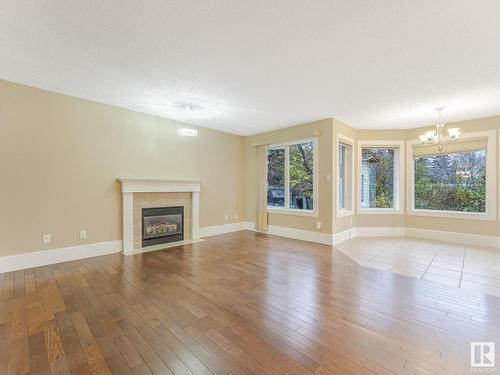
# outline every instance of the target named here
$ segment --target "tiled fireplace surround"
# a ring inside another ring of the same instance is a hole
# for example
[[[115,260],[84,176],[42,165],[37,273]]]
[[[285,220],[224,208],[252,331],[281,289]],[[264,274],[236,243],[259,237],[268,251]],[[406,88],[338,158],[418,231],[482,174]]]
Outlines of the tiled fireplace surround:
[[[199,205],[200,183],[196,181],[160,180],[130,179],[120,179],[122,187],[123,219],[123,253],[130,253],[142,249],[142,208],[184,206],[184,241],[195,240],[199,238]]]

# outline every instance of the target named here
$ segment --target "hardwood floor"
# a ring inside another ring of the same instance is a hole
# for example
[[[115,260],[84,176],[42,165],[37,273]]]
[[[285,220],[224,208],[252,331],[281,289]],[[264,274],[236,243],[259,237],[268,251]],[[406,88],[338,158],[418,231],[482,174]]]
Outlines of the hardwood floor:
[[[496,341],[499,348],[500,318],[500,298],[360,266],[341,253],[326,246],[248,232],[239,232],[210,238],[203,242],[134,256],[112,255],[13,272],[0,275],[0,373],[71,374],[245,374],[256,373],[279,374],[449,374],[470,372],[470,341]]]

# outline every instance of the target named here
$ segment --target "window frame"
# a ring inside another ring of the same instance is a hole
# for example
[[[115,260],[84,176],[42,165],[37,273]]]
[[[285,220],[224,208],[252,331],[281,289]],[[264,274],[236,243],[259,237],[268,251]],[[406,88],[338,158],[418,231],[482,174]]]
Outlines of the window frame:
[[[415,209],[415,190],[414,186],[415,176],[415,167],[413,157],[413,145],[421,143],[416,139],[407,141],[407,182],[409,189],[409,194],[407,198],[407,215],[434,217],[472,219],[496,221],[497,215],[496,189],[497,177],[497,130],[467,133],[461,133],[460,140],[483,138],[487,138],[486,159],[486,205],[485,212],[470,212],[437,210]]]
[[[270,145],[267,147],[267,151],[278,149],[285,149],[285,207],[266,206],[269,214],[276,214],[301,216],[318,217],[318,208],[319,204],[318,197],[318,150],[318,137],[310,137],[312,138],[299,139]],[[297,144],[308,143],[312,141],[313,147],[313,209],[309,210],[289,208],[290,186],[289,155],[289,147]],[[268,182],[266,178],[266,192]]]
[[[344,217],[353,216],[355,208],[355,188],[354,190],[355,184],[355,143],[354,139],[344,135],[340,133],[337,133],[336,152],[336,171],[335,175],[337,176],[336,193],[336,200],[335,204],[336,210],[336,218]],[[340,190],[339,165],[340,157],[339,148],[341,143],[348,144],[351,148],[351,156],[350,165],[351,171],[350,192],[351,205],[350,209],[343,208],[339,208],[338,205],[340,197]]]
[[[404,214],[405,210],[404,203],[405,205],[405,159],[405,141],[399,140],[362,140],[357,143],[358,166],[357,201],[357,214]],[[363,148],[393,148],[398,150],[395,152],[394,179],[394,208],[362,208],[361,203],[361,191],[362,169],[362,152]]]

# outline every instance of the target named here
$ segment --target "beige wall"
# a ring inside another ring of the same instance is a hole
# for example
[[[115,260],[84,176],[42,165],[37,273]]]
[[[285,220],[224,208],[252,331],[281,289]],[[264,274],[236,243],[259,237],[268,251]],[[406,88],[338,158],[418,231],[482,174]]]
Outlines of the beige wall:
[[[243,160],[244,154],[244,141],[243,137],[198,127],[199,137],[179,137],[176,132],[184,124],[148,115],[7,82],[0,80],[0,169],[1,173],[0,194],[0,256],[31,251],[121,239],[121,200],[120,187],[116,179],[120,177],[131,178],[184,179],[200,180],[202,184],[200,208],[200,223],[202,227],[228,223],[224,219],[225,214],[229,215],[229,222],[235,221],[234,214],[242,216],[244,212]],[[52,244],[42,245],[43,233],[52,233]],[[87,230],[88,238],[84,241],[79,240],[79,230]]]
[[[245,138],[245,178],[246,220],[255,222],[257,205],[256,200],[257,194],[256,169],[255,171],[256,157],[255,146],[265,144],[273,144],[313,137],[318,133],[318,149],[319,153],[318,164],[318,200],[314,204],[318,204],[318,218],[311,217],[277,214],[269,214],[268,224],[272,225],[325,233],[332,233],[332,206],[331,202],[332,192],[332,181],[328,181],[327,175],[332,176],[332,119],[327,119],[256,135]],[[321,230],[316,230],[316,222],[321,222]]]

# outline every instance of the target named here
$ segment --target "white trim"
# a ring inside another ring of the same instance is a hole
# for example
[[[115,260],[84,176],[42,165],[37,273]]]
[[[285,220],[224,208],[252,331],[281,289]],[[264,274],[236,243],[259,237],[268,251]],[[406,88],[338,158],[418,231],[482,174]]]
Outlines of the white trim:
[[[200,200],[200,192],[198,191],[193,191],[192,194],[192,200],[191,205],[192,213],[191,211],[192,216],[191,225],[192,235],[192,239],[195,240],[199,238],[200,238],[200,226],[199,222]]]
[[[122,213],[123,235],[123,253],[130,253],[138,249],[134,249],[133,210],[133,193],[139,193],[150,192],[157,193],[188,192],[192,192],[192,213],[191,224],[192,240],[198,240],[200,235],[199,220],[199,211],[201,184],[199,181],[177,180],[141,179],[117,179],[121,182],[122,200]]]
[[[354,228],[352,228],[347,230],[333,234],[333,238],[332,243],[334,246],[349,239],[354,238],[355,232]]]
[[[487,220],[494,221],[497,217],[497,191],[496,187],[497,177],[497,130],[478,132],[468,133],[462,133],[461,139],[487,138],[486,163],[486,213],[449,211],[416,209],[414,207],[414,180],[415,168],[413,160],[413,145],[420,143],[420,140],[411,140],[407,141],[407,181],[409,192],[407,199],[407,215],[448,218],[455,218],[475,220]]]
[[[405,160],[405,142],[400,140],[362,140],[357,143],[358,158],[357,162],[358,170],[357,203],[357,214],[404,214],[405,196]],[[361,198],[361,185],[362,163],[362,148],[368,146],[377,147],[392,146],[398,149],[398,151],[395,155],[394,188],[394,200],[395,208],[362,208],[360,200]]]
[[[268,231],[263,233],[284,237],[305,241],[323,244],[328,245],[332,245],[333,239],[331,234],[301,230],[292,228],[270,225],[268,227]]]
[[[500,248],[500,237],[493,236],[472,234],[464,233],[443,231],[426,229],[407,227],[406,230],[406,236],[411,237],[433,240],[476,246],[480,246]]]
[[[116,253],[122,252],[122,240],[111,241],[88,244],[62,248],[32,252],[0,257],[0,273],[13,271],[59,263]]]
[[[404,237],[406,232],[405,231],[405,227],[354,227],[354,237]]]
[[[237,222],[235,223],[231,223],[213,226],[204,227],[200,228],[200,236],[201,238],[217,235],[228,233],[245,230],[252,228],[253,223],[247,222]]]
[[[122,215],[123,237],[123,251],[125,252],[133,250],[134,245],[133,214],[133,192],[126,192],[122,194]]]
[[[311,142],[313,142],[315,138],[319,138],[316,136],[312,136],[314,137],[309,137],[307,138],[290,140],[290,141],[276,143],[268,145],[268,150],[277,149],[283,149],[287,146]]]
[[[355,143],[354,139],[344,135],[340,133],[337,133],[336,156],[334,176],[337,176],[336,193],[336,199],[335,203],[336,211],[336,218],[351,216],[354,214],[355,200],[355,173]],[[351,145],[351,182],[350,201],[351,209],[342,208],[338,208],[339,194],[339,183],[340,179],[338,178],[339,168],[338,170],[339,158],[339,146],[340,142],[342,142]]]
[[[267,210],[269,214],[290,215],[297,216],[318,217],[318,213],[313,210],[306,210],[296,209],[284,208],[272,206],[267,206]]]
[[[427,239],[469,245],[500,248],[500,237],[483,235],[441,231],[408,227],[356,227],[340,232],[333,234],[322,233],[278,226],[268,225],[268,232],[261,232],[273,235],[294,239],[329,245],[336,245],[347,240],[358,237],[409,237]],[[256,231],[254,222],[240,222],[238,223],[228,224],[219,226],[202,228],[202,230],[210,230],[211,235],[220,234],[243,230],[247,230]]]
[[[151,192],[201,192],[201,184],[199,181],[183,180],[171,180],[149,179],[126,179],[122,178],[118,179],[121,183],[121,193],[128,193]]]
[[[318,217],[319,196],[318,192],[319,174],[319,143],[318,136],[298,140],[294,140],[282,143],[269,145],[267,148],[268,152],[270,150],[284,149],[285,153],[285,180],[284,195],[285,207],[266,206],[270,214],[276,214],[293,215]],[[313,210],[300,210],[288,208],[289,204],[290,187],[289,180],[289,146],[304,143],[308,143],[313,142]]]

